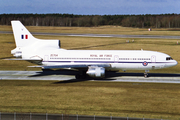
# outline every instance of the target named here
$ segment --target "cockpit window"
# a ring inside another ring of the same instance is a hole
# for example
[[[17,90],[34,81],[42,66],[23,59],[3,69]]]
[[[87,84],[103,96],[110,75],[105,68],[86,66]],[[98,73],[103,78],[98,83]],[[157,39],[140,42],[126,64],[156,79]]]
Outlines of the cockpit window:
[[[173,58],[171,57],[166,57],[166,60],[173,60]]]

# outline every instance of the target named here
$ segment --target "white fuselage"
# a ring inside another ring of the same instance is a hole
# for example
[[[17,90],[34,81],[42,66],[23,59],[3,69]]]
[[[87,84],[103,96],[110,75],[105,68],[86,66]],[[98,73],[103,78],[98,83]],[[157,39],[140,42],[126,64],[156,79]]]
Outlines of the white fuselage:
[[[47,66],[52,65],[67,65],[84,64],[88,65],[97,64],[110,64],[111,67],[110,67],[105,70],[110,70],[114,71],[119,70],[148,70],[165,68],[177,65],[177,61],[173,60],[169,55],[163,53],[150,51],[136,50],[74,50],[54,49],[48,49],[44,50],[40,49],[42,50],[35,50],[34,54],[32,49],[32,51],[26,51],[29,53],[24,52],[24,55],[22,54],[23,59],[27,59],[35,57],[38,57],[43,59],[42,64]]]
[[[144,70],[146,71],[154,69],[159,69],[173,66],[177,65],[177,61],[173,60],[169,55],[163,53],[150,51],[136,50],[68,50],[60,49],[60,40],[43,40],[35,38],[26,28],[20,21],[11,21],[13,31],[16,45],[16,48],[11,51],[11,54],[20,59],[14,59],[17,60],[25,60],[39,65],[41,66],[30,66],[33,67],[39,67],[44,70],[51,69],[70,69],[79,71],[79,73],[75,75],[77,79],[86,77],[86,74],[91,77],[100,78],[105,77],[105,71],[131,70]],[[145,78],[147,75],[145,73]]]

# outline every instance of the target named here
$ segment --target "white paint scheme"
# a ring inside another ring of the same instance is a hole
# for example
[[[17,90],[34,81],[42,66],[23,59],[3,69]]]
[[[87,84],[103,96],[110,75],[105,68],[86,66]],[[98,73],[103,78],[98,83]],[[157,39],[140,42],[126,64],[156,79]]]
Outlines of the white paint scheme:
[[[62,69],[73,69],[79,70],[84,69],[87,71],[89,67],[94,66],[98,68],[98,69],[94,71],[100,71],[98,67],[103,67],[107,71],[130,70],[145,70],[160,69],[170,67],[177,65],[177,61],[173,60],[169,55],[163,53],[151,51],[137,50],[69,50],[61,49],[59,46],[59,40],[41,40],[34,37],[32,35],[24,26],[20,21],[11,21],[15,40],[16,44],[16,48],[10,52],[16,57],[18,57],[23,58],[20,60],[26,60],[33,63],[41,65],[37,67],[41,67],[44,69],[51,69],[55,68]],[[92,72],[90,71],[91,72],[87,72],[87,74]]]

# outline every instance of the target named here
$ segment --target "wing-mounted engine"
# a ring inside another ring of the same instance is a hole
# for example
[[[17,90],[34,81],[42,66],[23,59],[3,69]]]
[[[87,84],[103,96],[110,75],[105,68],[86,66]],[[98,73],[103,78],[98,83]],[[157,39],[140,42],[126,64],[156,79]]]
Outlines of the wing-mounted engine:
[[[87,69],[89,70],[85,73],[91,77],[96,78],[101,78],[105,77],[105,68],[96,66],[91,66]]]

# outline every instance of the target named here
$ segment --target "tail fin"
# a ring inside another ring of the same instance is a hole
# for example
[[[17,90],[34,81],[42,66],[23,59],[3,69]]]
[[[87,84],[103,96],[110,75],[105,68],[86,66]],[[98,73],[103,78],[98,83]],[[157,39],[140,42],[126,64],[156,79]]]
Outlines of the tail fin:
[[[21,47],[19,48],[27,46],[31,44],[36,41],[36,37],[35,39],[32,35],[20,21],[11,21],[13,31],[16,45],[16,47]]]
[[[34,37],[33,36],[20,21],[11,21],[13,31],[16,45],[16,48],[12,50],[11,49],[11,54],[12,54],[16,57],[22,57],[22,53],[25,49],[29,49],[27,50],[30,51],[33,49],[35,50],[40,49],[47,49],[49,47],[56,49],[59,49],[60,47],[60,40],[41,40]]]

